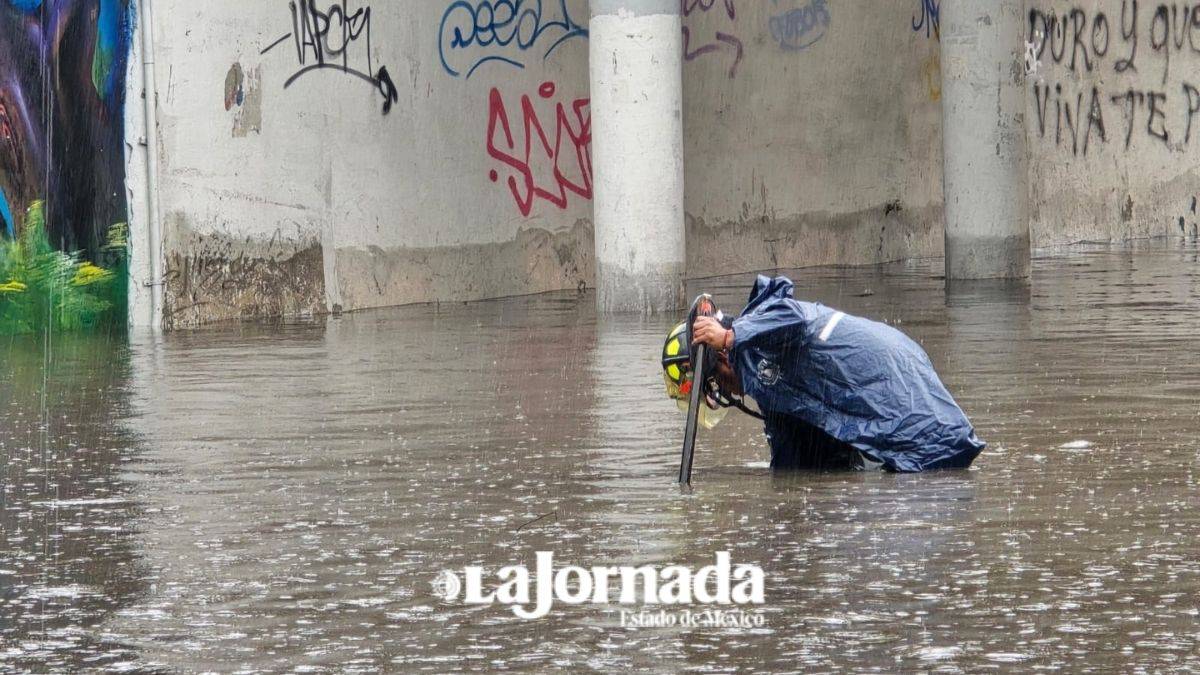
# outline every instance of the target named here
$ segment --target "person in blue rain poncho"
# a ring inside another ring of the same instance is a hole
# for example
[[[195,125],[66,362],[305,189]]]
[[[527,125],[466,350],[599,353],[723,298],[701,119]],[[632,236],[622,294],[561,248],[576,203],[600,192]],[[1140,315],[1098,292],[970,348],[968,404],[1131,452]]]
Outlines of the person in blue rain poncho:
[[[693,346],[702,342],[718,352],[715,380],[724,392],[752,398],[763,415],[774,468],[847,469],[884,468],[898,473],[969,467],[985,446],[965,415],[940,380],[924,350],[897,329],[811,302],[793,299],[794,284],[785,277],[758,277],[743,313],[731,322],[699,316],[692,329]]]

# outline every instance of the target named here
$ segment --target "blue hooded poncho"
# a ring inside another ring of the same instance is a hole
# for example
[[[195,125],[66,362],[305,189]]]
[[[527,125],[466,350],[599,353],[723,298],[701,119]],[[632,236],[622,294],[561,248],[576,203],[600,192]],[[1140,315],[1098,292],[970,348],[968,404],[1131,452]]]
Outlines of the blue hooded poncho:
[[[767,432],[774,458],[796,450],[787,446],[812,436],[831,437],[891,471],[916,472],[933,469],[968,467],[986,445],[976,437],[973,427],[940,380],[924,350],[901,332],[884,324],[846,314],[819,304],[794,300],[792,281],[782,276],[772,279],[759,275],[745,310],[733,323],[735,336],[730,358],[746,394],[755,400],[767,420]]]

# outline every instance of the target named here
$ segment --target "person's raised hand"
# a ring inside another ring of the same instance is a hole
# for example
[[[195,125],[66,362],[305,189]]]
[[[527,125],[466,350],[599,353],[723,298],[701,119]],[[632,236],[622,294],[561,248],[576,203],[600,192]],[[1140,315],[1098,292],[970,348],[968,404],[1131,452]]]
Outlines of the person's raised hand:
[[[703,343],[719,351],[725,350],[731,341],[729,333],[732,333],[726,329],[715,319],[711,317],[698,317],[693,326],[693,346]]]

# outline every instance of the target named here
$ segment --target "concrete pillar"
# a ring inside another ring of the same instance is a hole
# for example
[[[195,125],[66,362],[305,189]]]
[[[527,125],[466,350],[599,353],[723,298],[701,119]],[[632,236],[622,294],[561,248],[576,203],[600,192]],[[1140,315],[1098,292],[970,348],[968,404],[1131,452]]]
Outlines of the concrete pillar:
[[[1024,124],[1024,18],[1021,0],[943,0],[940,9],[944,172],[946,279],[1028,278],[1030,266],[1030,241],[1028,217],[1027,158]]]
[[[592,0],[589,28],[591,113],[593,148],[594,214],[598,308],[603,312],[635,311],[645,313],[673,311],[684,307],[683,282],[685,269],[682,134],[682,44],[679,0]]]

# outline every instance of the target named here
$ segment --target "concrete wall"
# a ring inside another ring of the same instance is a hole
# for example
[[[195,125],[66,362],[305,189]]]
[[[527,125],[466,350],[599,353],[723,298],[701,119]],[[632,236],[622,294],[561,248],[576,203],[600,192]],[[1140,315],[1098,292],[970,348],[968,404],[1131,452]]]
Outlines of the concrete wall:
[[[929,0],[775,0],[768,2],[736,2],[732,0],[684,0],[686,37],[685,94],[685,149],[689,271],[692,276],[759,269],[822,264],[863,264],[942,253],[942,227],[940,70],[936,3]]]
[[[1197,236],[1199,180],[1196,169],[1200,148],[1200,36],[1200,6],[1192,2],[1157,2],[1125,0],[1086,0],[1074,2],[1029,0],[1026,30],[1027,134],[1030,150],[1032,234],[1035,246],[1045,247],[1087,241],[1111,241],[1154,236]]]
[[[323,1],[296,1],[296,16],[287,0],[190,2],[155,0],[161,210],[166,250],[166,326],[182,327],[220,319],[356,309],[435,300],[468,300],[594,284],[586,0],[524,1],[519,31],[500,20],[510,2],[349,2],[346,22]],[[757,3],[734,0],[681,0],[685,16],[685,127],[689,275],[824,263],[868,263],[941,252],[937,17],[930,0],[779,0]],[[131,152],[131,191],[135,221],[144,213],[136,157]]]
[[[583,0],[544,2],[541,15],[527,13],[519,24],[489,26],[489,3],[348,1],[344,19],[340,3],[276,0],[154,1],[160,121],[161,193],[167,268],[166,325],[173,327],[247,316],[318,313],[337,307],[356,309],[441,299],[465,300],[575,287],[592,281],[590,134],[587,85],[587,7]]]

